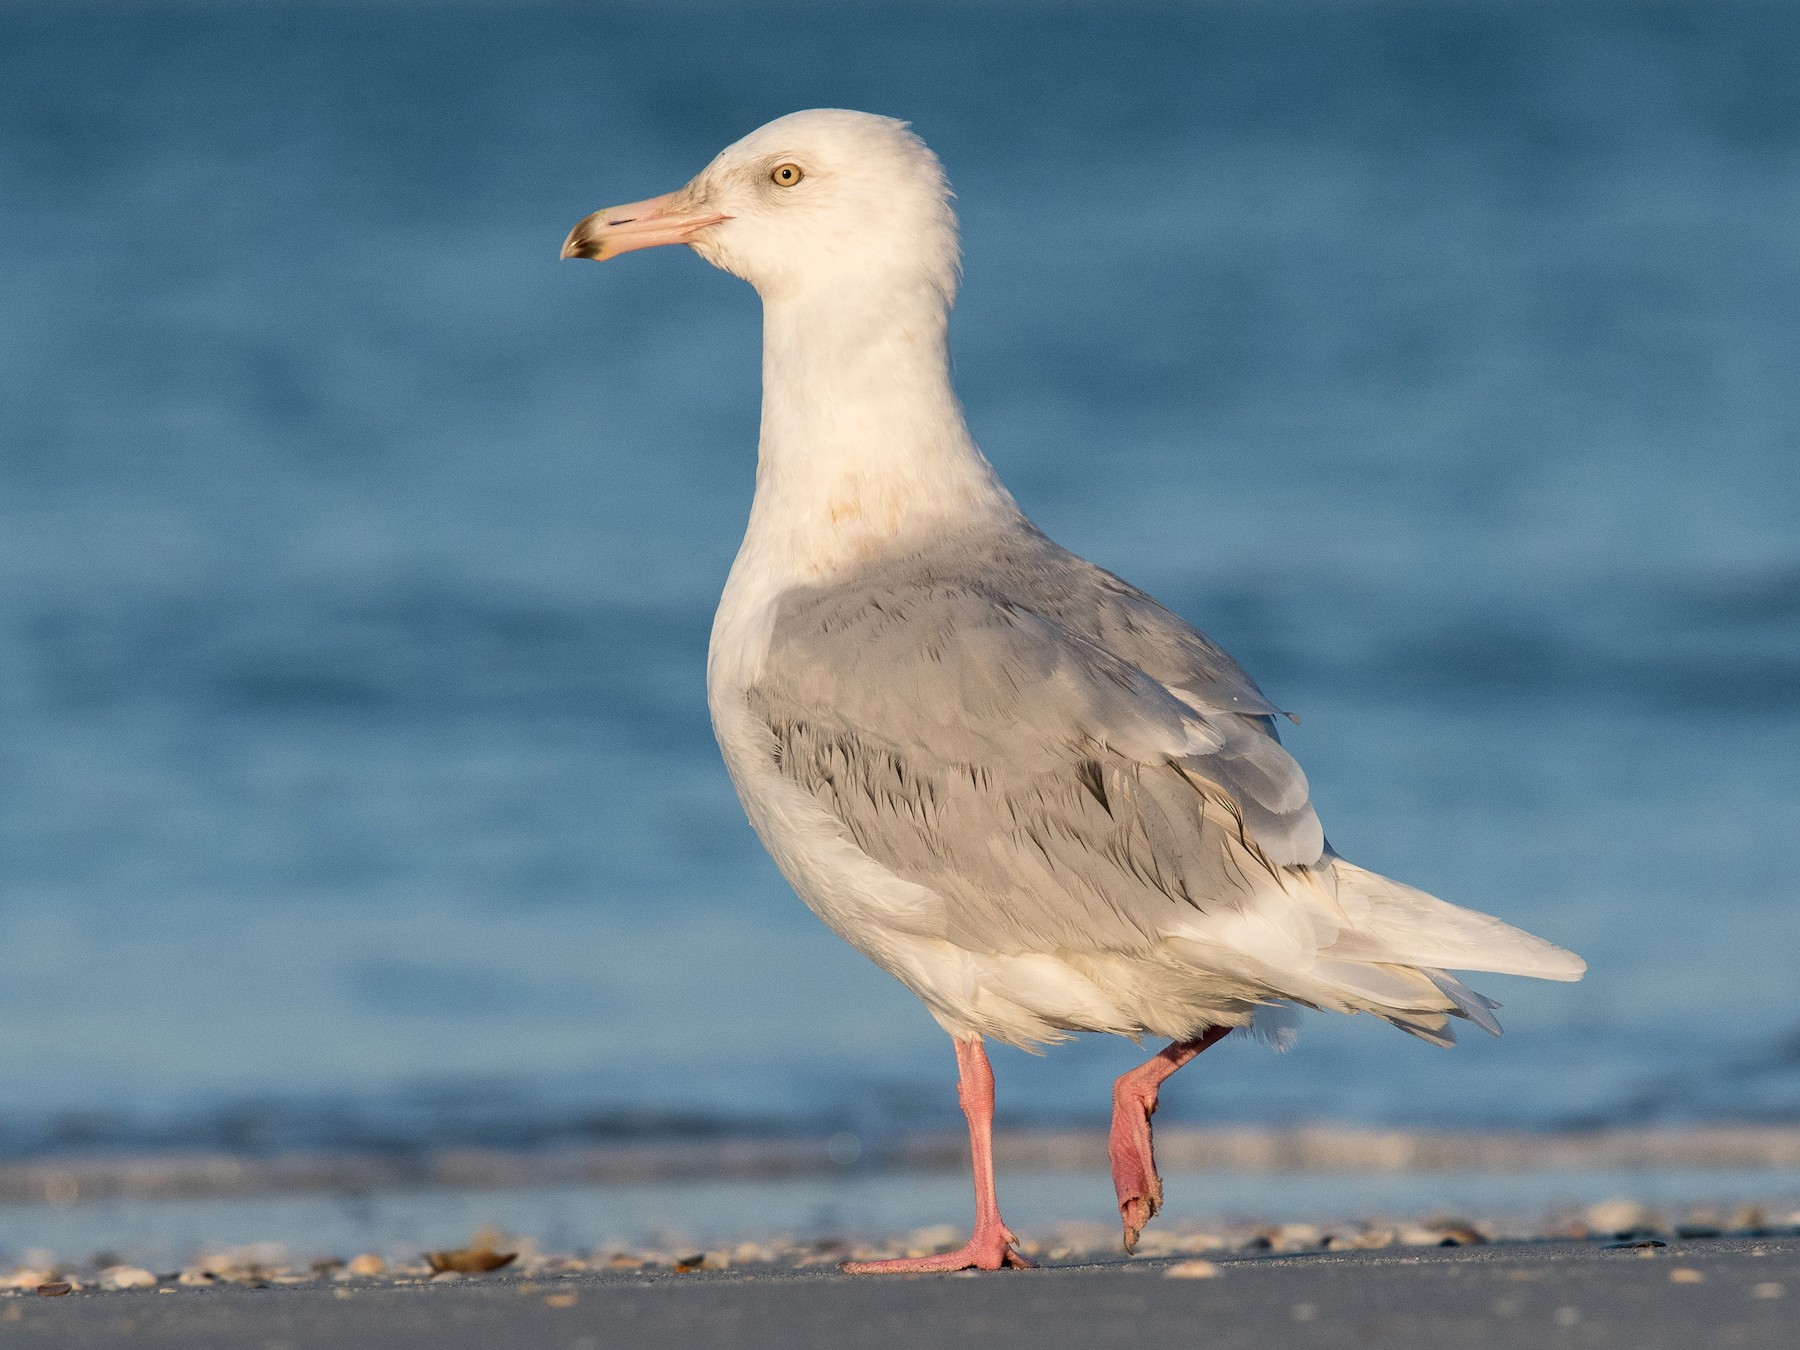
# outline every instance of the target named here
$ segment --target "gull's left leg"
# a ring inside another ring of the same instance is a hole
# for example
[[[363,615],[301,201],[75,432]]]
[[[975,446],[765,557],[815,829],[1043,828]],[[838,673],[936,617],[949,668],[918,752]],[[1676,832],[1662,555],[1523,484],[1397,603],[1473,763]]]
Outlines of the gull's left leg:
[[[976,1202],[976,1223],[970,1242],[955,1252],[922,1257],[843,1263],[841,1268],[850,1273],[902,1273],[963,1270],[973,1268],[995,1270],[1004,1266],[1031,1267],[1035,1264],[1012,1248],[1016,1239],[1001,1219],[997,1203],[992,1157],[992,1121],[994,1109],[994,1088],[992,1072],[979,1036],[954,1041],[959,1068],[958,1097],[969,1126]]]
[[[1161,1207],[1162,1185],[1155,1166],[1150,1119],[1156,1109],[1160,1085],[1190,1060],[1228,1034],[1230,1027],[1216,1027],[1194,1040],[1173,1043],[1144,1064],[1116,1079],[1113,1090],[1113,1115],[1109,1141],[1109,1155],[1124,1233],[1124,1245],[1127,1252],[1133,1252],[1143,1228]]]

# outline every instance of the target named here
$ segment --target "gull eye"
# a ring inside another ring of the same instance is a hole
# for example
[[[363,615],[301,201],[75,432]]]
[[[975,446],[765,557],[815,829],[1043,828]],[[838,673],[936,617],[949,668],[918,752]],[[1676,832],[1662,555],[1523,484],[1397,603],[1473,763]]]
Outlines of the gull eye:
[[[797,185],[805,175],[797,163],[787,162],[779,165],[771,171],[770,179],[774,184],[781,187],[791,187]]]

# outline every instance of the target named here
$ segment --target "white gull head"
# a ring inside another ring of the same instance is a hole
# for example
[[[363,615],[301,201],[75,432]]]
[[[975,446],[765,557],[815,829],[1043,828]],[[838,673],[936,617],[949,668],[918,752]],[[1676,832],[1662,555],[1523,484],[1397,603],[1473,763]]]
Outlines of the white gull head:
[[[666,195],[592,213],[569,234],[562,256],[605,260],[635,249],[679,243],[754,285],[764,302],[764,394],[756,503],[740,564],[752,561],[766,591],[823,580],[936,532],[975,520],[1016,518],[1018,510],[971,439],[951,386],[946,328],[959,274],[957,229],[949,185],[937,157],[902,121],[855,111],[819,109],[779,117],[724,150],[688,184]]]
[[[834,291],[921,288],[943,306],[954,298],[959,258],[950,187],[937,157],[902,121],[857,111],[820,109],[792,113],[769,123],[727,148],[687,185],[664,196],[595,213],[574,227],[562,256],[606,259],[628,250],[667,243],[686,243],[709,262],[750,282],[767,301],[797,299]]]

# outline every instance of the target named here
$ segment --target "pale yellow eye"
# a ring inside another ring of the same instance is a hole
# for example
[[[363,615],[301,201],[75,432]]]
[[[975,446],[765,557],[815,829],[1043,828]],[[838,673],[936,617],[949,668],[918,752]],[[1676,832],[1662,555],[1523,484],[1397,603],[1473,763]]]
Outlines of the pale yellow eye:
[[[805,175],[799,165],[791,162],[786,162],[773,169],[770,176],[773,183],[778,186],[785,187],[791,187],[797,185]]]

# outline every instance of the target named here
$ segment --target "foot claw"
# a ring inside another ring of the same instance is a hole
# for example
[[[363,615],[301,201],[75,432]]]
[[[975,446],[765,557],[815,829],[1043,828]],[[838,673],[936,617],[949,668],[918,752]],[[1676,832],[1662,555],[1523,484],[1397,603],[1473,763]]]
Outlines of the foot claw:
[[[1007,1268],[1024,1269],[1037,1269],[1039,1264],[1028,1258],[1018,1251],[1013,1244],[1018,1240],[1009,1235],[1009,1242],[1003,1253],[1003,1263]]]
[[[1123,1228],[1123,1246],[1127,1254],[1134,1253],[1143,1229],[1154,1215],[1154,1210],[1145,1197],[1134,1196],[1120,1203],[1120,1211]]]

